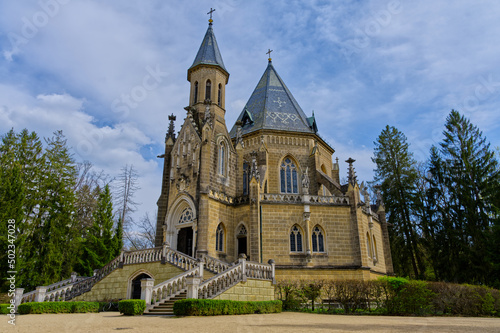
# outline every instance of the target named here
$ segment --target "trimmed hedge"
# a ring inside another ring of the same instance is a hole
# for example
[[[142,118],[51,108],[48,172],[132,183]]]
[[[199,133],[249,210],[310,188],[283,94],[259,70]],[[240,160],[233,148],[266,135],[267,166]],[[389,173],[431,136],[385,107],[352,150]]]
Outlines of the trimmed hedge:
[[[282,301],[241,301],[220,300],[200,299],[186,299],[177,301],[174,304],[173,310],[175,315],[180,316],[203,316],[226,315],[250,314],[278,313],[282,311]]]
[[[135,299],[131,299],[129,300],[125,300],[119,301],[118,306],[120,313],[124,314],[125,315],[142,315],[146,308],[146,304],[144,300]]]
[[[8,307],[11,305],[9,304],[0,304],[0,314],[8,314],[10,313],[10,309]]]
[[[81,301],[77,302],[33,302],[20,304],[17,311],[21,314],[31,314],[54,313],[77,313],[98,312],[99,306],[99,302],[88,302]]]

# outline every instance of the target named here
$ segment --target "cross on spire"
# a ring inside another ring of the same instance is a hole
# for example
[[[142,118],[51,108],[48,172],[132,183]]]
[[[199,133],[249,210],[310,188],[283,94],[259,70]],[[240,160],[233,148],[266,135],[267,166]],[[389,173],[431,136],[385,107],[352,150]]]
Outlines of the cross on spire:
[[[206,14],[211,16],[210,17],[209,22],[211,23],[213,22],[212,17],[212,13],[216,10],[212,8],[211,8],[209,12]]]
[[[273,52],[273,50],[269,49],[268,48],[268,52],[265,53],[269,55],[269,59],[268,59],[270,63],[272,59],[271,58],[271,52]]]

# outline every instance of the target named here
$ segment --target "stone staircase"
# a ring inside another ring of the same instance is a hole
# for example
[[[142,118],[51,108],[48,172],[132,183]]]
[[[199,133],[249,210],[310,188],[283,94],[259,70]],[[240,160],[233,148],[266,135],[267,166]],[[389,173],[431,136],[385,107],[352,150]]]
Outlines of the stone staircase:
[[[187,289],[184,289],[182,292],[175,296],[169,299],[159,303],[159,304],[150,309],[147,309],[144,313],[144,315],[174,315],[173,308],[175,301],[181,300],[187,298]]]

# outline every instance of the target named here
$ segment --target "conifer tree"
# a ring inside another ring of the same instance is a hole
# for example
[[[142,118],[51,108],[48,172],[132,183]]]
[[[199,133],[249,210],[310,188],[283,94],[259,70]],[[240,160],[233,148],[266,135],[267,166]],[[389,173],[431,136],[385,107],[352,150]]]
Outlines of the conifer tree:
[[[86,236],[83,242],[81,255],[79,261],[79,271],[83,274],[88,276],[92,275],[94,269],[98,269],[103,267],[115,257],[113,234],[113,209],[111,193],[108,185],[106,185],[99,195],[96,209],[93,213],[93,223]]]
[[[492,229],[499,215],[498,198],[500,190],[500,172],[493,152],[480,131],[467,119],[453,109],[447,118],[444,134],[444,139],[439,148],[440,157],[439,170],[432,170],[432,174],[441,188],[439,195],[444,199],[439,208],[440,212],[439,228],[443,249],[442,257],[446,258],[441,265],[441,276],[447,280],[458,282],[473,282],[488,283],[494,265],[493,258],[489,255],[492,245]]]
[[[377,166],[375,173],[375,181],[380,183],[389,222],[394,226],[390,229],[392,255],[396,273],[405,276],[422,277],[425,270],[419,243],[420,236],[412,209],[416,196],[416,182],[417,176],[416,163],[408,149],[408,144],[405,135],[394,127],[386,126],[377,139],[372,160]]]

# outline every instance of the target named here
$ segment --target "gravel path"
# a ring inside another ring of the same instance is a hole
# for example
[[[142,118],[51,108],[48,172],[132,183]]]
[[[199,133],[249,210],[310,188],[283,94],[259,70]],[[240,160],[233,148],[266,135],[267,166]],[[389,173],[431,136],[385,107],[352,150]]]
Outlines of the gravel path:
[[[0,332],[27,332],[31,333],[60,332],[140,332],[180,332],[184,333],[199,332],[310,332],[445,332],[469,332],[496,333],[500,332],[500,318],[471,318],[455,317],[451,318],[435,317],[406,317],[360,316],[326,315],[287,312],[278,314],[203,317],[185,317],[179,318],[173,317],[151,316],[127,317],[114,313],[70,314],[18,315],[16,319],[16,326],[8,325],[6,316],[2,316],[0,324]]]

